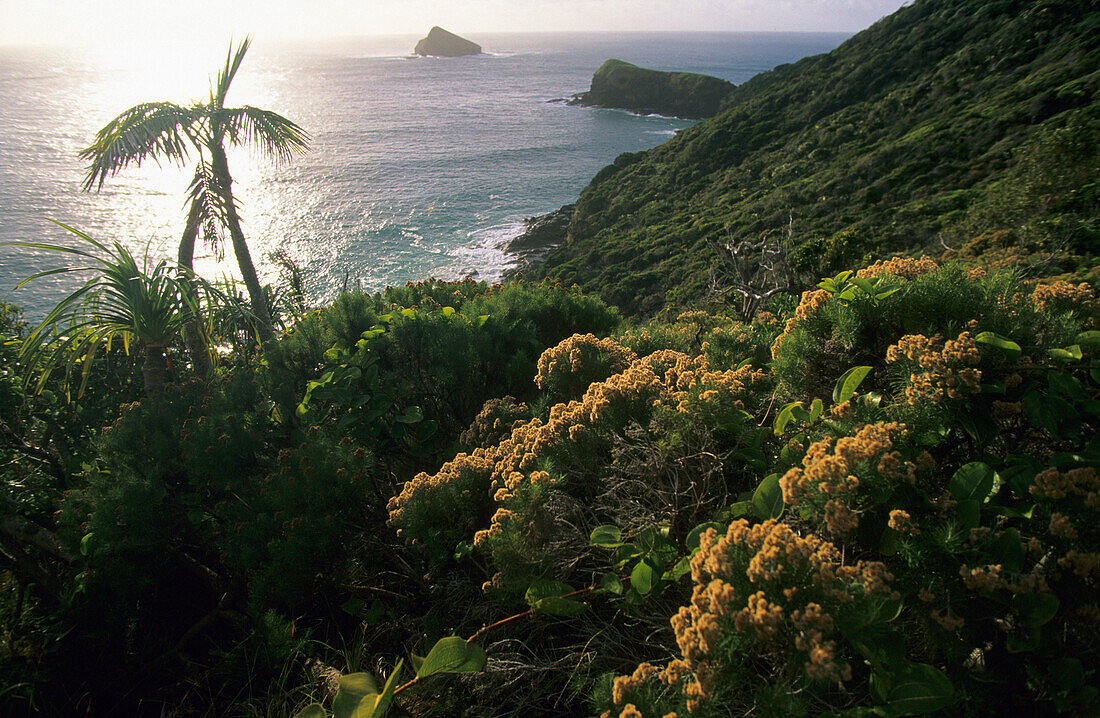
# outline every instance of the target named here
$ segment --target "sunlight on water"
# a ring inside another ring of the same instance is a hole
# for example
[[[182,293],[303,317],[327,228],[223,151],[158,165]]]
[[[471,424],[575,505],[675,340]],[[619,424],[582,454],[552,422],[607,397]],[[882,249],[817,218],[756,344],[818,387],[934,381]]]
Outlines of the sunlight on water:
[[[272,109],[303,126],[313,137],[310,152],[281,166],[241,148],[229,151],[229,164],[251,254],[263,281],[278,281],[280,269],[268,258],[279,247],[301,266],[313,301],[330,301],[343,287],[373,289],[426,277],[498,279],[508,260],[500,246],[522,229],[522,219],[573,202],[590,178],[619,154],[653,147],[693,123],[549,102],[588,88],[593,71],[610,55],[647,66],[710,73],[738,83],[774,65],[835,47],[845,36],[808,34],[594,35],[499,35],[486,42],[487,55],[463,58],[409,58],[415,38],[377,38],[289,44],[254,43],[232,86],[227,103]],[[147,251],[152,261],[175,257],[186,214],[185,196],[194,168],[145,163],[108,179],[99,192],[81,192],[85,168],[77,156],[102,126],[126,108],[143,101],[203,102],[213,74],[224,64],[227,46],[119,48],[88,51],[0,48],[0,209],[0,241],[73,241],[47,219],[63,221],[101,240],[122,242],[138,256]],[[12,291],[22,277],[63,263],[57,254],[0,247],[0,297],[21,303],[33,319],[77,285],[74,277],[56,277]],[[210,278],[236,271],[230,246],[221,262],[206,248],[197,248],[196,270]]]

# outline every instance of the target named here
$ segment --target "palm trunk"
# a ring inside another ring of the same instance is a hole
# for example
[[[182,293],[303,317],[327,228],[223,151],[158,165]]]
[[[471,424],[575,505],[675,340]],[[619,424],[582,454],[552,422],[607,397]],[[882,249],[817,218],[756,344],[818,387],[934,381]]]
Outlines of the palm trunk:
[[[226,156],[224,150],[218,143],[210,147],[213,171],[217,179],[225,208],[227,225],[230,235],[234,251],[256,320],[261,342],[266,343],[274,339],[273,325],[269,308],[261,287],[240,223],[231,189],[232,178],[229,174]]]
[[[195,375],[204,379],[210,376],[212,369],[208,347],[200,321],[197,317],[189,322],[184,331],[185,339]],[[199,232],[201,207],[197,201],[192,201],[184,231],[180,244],[178,256],[178,264],[188,270],[193,270],[193,259],[195,243]]]
[[[142,369],[144,380],[145,393],[147,397],[153,397],[158,395],[162,392],[166,382],[167,372],[167,365],[164,347],[157,345],[146,345],[146,357]]]

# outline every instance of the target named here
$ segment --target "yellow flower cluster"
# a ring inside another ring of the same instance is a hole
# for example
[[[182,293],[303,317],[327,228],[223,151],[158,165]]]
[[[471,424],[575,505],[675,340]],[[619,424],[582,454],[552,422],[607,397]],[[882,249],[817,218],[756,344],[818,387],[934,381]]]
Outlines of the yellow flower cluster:
[[[832,296],[829,292],[823,289],[809,290],[802,293],[799,304],[795,311],[795,315],[787,321],[783,331],[774,341],[771,348],[772,357],[777,359],[779,350],[786,339],[801,323],[814,316],[829,300]]]
[[[518,403],[511,395],[500,398],[488,400],[468,428],[458,438],[463,444],[473,447],[488,447],[496,444],[524,421],[529,412],[528,406],[524,403]]]
[[[955,339],[944,342],[940,336],[906,335],[888,349],[886,358],[888,363],[900,361],[903,357],[917,364],[924,371],[912,373],[906,391],[908,401],[912,406],[927,401],[935,403],[941,402],[946,398],[959,399],[963,391],[976,392],[980,389],[981,371],[972,367],[980,363],[981,356],[977,344],[966,330]]]
[[[452,491],[468,497],[479,487],[487,487],[495,462],[493,449],[477,448],[470,454],[460,453],[452,460],[444,464],[438,472],[432,475],[421,472],[405,483],[400,494],[390,499],[387,503],[390,524],[398,528],[397,533],[400,537],[412,517],[405,514],[431,506],[437,511],[447,513],[455,509]]]
[[[622,371],[637,359],[634,352],[610,339],[601,339],[589,333],[584,335],[575,334],[543,352],[538,361],[538,371],[534,381],[540,389],[546,389],[553,381],[569,385],[570,380],[578,377],[582,378],[593,371],[592,363],[598,358],[606,359],[608,372],[614,374]]]
[[[862,278],[872,278],[888,276],[903,279],[910,279],[937,271],[940,267],[935,261],[925,255],[918,259],[899,257],[884,261],[880,260],[865,268],[857,271],[856,276]]]
[[[792,467],[779,481],[786,502],[794,508],[805,498],[823,500],[827,530],[835,536],[844,536],[858,525],[858,517],[853,509],[854,493],[861,481],[855,473],[865,466],[873,467],[881,476],[888,478],[904,478],[911,482],[915,480],[917,468],[914,463],[902,460],[900,453],[894,449],[894,441],[905,435],[905,425],[893,422],[882,422],[863,426],[854,436],[842,437],[834,443],[830,437],[814,443],[808,449],[800,467]]]
[[[904,510],[896,509],[890,512],[888,524],[890,528],[900,533],[914,536],[920,533],[919,529],[913,522],[909,513]]]
[[[1004,577],[1003,565],[999,564],[972,567],[964,563],[960,568],[959,574],[968,589],[980,592],[989,592],[999,590],[1007,590],[1012,593],[1048,593],[1050,589],[1044,576],[1038,570],[1012,579]]]
[[[838,659],[836,641],[828,637],[834,630],[834,617],[819,603],[808,599],[813,593],[841,604],[876,592],[890,593],[888,582],[893,578],[882,563],[862,561],[853,566],[842,565],[837,547],[815,536],[802,537],[787,525],[771,520],[753,526],[743,519],[730,524],[724,537],[712,528],[701,536],[699,553],[690,561],[694,586],[690,605],[681,608],[671,620],[683,658],[672,661],[658,677],[671,686],[693,673],[693,679],[683,688],[692,712],[709,696],[722,657],[717,652],[723,635],[732,630],[779,650],[793,648],[806,656],[803,666],[809,678],[843,682],[851,677],[850,666]],[[739,595],[732,582],[741,574],[758,589],[747,595]]]
[[[1100,302],[1091,286],[1086,283],[1081,283],[1076,286],[1068,282],[1060,280],[1047,284],[1041,284],[1035,287],[1030,296],[1035,306],[1044,311],[1062,311],[1066,308],[1073,307],[1080,310],[1090,321],[1090,325],[1095,325],[1095,321],[1100,312]]]
[[[1071,496],[1085,497],[1086,505],[1092,508],[1100,508],[1100,477],[1092,467],[1085,467],[1071,470],[1064,473],[1052,466],[1037,474],[1033,484],[1029,490],[1031,494],[1039,498],[1058,500]]]

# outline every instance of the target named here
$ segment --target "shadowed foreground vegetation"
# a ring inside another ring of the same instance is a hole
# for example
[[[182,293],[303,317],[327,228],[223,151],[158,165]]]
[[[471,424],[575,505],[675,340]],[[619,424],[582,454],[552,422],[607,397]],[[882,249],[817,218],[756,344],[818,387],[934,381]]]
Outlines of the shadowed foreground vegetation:
[[[597,300],[552,285],[423,282],[373,295],[349,294],[301,319],[261,354],[224,356],[209,382],[190,377],[182,361],[162,393],[143,399],[135,362],[115,349],[98,359],[80,404],[65,404],[60,371],[32,394],[17,358],[24,331],[13,308],[4,315],[3,464],[5,499],[2,613],[5,714],[264,715],[340,715],[390,680],[375,712],[418,715],[913,715],[945,710],[961,716],[1014,710],[1077,714],[1096,706],[1099,450],[1095,434],[1100,394],[1100,305],[1088,285],[1023,283],[1017,275],[924,260],[895,259],[826,280],[796,303],[777,298],[750,323],[697,310],[646,323],[627,323]]]

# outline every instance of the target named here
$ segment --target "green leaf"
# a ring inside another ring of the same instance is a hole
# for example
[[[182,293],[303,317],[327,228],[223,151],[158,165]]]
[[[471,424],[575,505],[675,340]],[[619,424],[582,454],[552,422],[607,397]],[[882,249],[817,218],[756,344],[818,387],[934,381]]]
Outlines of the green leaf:
[[[865,278],[857,277],[852,277],[849,281],[870,296],[874,296],[875,292],[874,287],[870,281]]]
[[[858,366],[850,369],[843,374],[837,381],[834,388],[833,397],[834,404],[841,404],[849,400],[854,395],[856,390],[873,368],[869,366]]]
[[[478,644],[468,642],[459,636],[451,636],[439,640],[431,649],[418,670],[416,676],[420,678],[439,673],[456,673],[477,672],[482,670],[487,659],[485,652]]]
[[[801,408],[803,402],[797,401],[788,404],[781,408],[777,415],[774,425],[774,434],[781,435],[791,420],[795,419],[794,408]]]
[[[1058,597],[1052,594],[1021,594],[1013,596],[1013,605],[1020,617],[1021,623],[1026,626],[1037,628],[1049,622],[1057,614],[1060,603]]]
[[[83,536],[80,542],[79,551],[82,556],[88,556],[91,551],[91,541],[94,535],[94,532],[89,532]]]
[[[362,699],[352,718],[383,718],[392,703],[396,687],[396,682],[403,665],[403,660],[400,660],[388,678],[381,694],[369,695]]]
[[[444,306],[441,311],[444,316],[450,316],[455,313],[455,309],[450,306]]]
[[[1008,339],[993,332],[987,331],[978,334],[975,338],[975,342],[994,347],[1003,351],[1011,358],[1017,357],[1021,352],[1021,347],[1016,343]]]
[[[525,599],[529,605],[533,606],[540,600],[549,597],[560,597],[574,592],[575,589],[566,583],[549,580],[537,581],[529,587],[525,594]]]
[[[994,484],[995,473],[992,468],[981,462],[971,462],[960,467],[954,474],[949,483],[949,490],[952,497],[956,500],[972,499],[981,502],[986,500],[989,496]]]
[[[489,315],[478,315],[476,322],[478,327],[482,326],[489,320]]]
[[[823,412],[823,401],[819,398],[815,398],[811,404],[811,408],[809,414],[809,422],[811,423],[816,422]]]
[[[757,517],[763,520],[778,518],[782,514],[785,505],[782,490],[779,484],[779,474],[771,474],[762,481],[754,493],[751,502],[753,511]]]
[[[1100,347],[1100,331],[1096,330],[1088,330],[1078,334],[1075,339],[1076,344],[1090,348],[1096,348]]]
[[[623,584],[617,575],[613,573],[604,573],[601,578],[601,586],[600,590],[616,595],[622,595],[623,591]]]
[[[339,680],[339,688],[332,705],[334,718],[351,718],[362,699],[367,696],[378,693],[378,687],[373,677],[369,673],[361,672],[341,676]]]
[[[693,552],[700,547],[700,538],[707,530],[712,528],[721,533],[725,528],[722,524],[715,522],[706,522],[700,524],[692,529],[685,538],[685,545],[689,552]]]
[[[1003,566],[1005,571],[1013,573],[1020,571],[1024,560],[1024,552],[1019,532],[1014,528],[1008,528],[996,540],[993,547],[994,560]]]
[[[537,601],[532,605],[532,609],[537,613],[542,615],[563,616],[567,617],[579,615],[587,610],[587,605],[579,601],[564,598],[556,596],[550,596]]]
[[[608,548],[617,547],[621,545],[621,531],[617,526],[611,525],[605,525],[597,527],[593,530],[590,536],[590,545]]]
[[[314,703],[307,706],[301,711],[294,716],[294,718],[327,718],[327,714],[321,705],[316,703]]]
[[[752,505],[751,501],[740,501],[731,505],[728,514],[731,519],[737,519],[749,515],[752,510]]]
[[[691,572],[691,563],[692,555],[682,557],[670,570],[665,572],[663,579],[668,582],[674,582]]]
[[[651,592],[659,580],[664,571],[663,566],[658,567],[657,561],[651,556],[647,556],[635,566],[631,574],[631,585],[633,589],[642,596],[647,595]]]
[[[981,502],[971,499],[958,500],[955,510],[956,516],[960,527],[967,530],[978,527],[980,523]]]
[[[931,665],[919,663],[907,663],[900,669],[885,676],[883,691],[885,695],[885,712],[891,716],[922,715],[942,710],[955,702],[954,688],[946,675]]]
[[[1060,361],[1073,361],[1082,359],[1083,353],[1079,345],[1074,345],[1064,348],[1055,348],[1048,350],[1048,354],[1053,358]]]
[[[395,417],[395,421],[405,424],[412,424],[420,422],[423,418],[423,413],[419,406],[409,406],[399,415]]]

